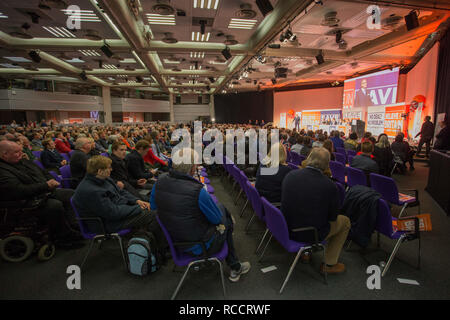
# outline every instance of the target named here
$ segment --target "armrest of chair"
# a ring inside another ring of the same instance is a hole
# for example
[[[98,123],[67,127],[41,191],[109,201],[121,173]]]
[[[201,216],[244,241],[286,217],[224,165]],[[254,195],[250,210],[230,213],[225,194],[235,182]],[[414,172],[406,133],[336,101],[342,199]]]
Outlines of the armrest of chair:
[[[314,233],[314,245],[318,245],[319,243],[318,232],[317,228],[313,227],[304,227],[302,228],[297,228],[290,231],[292,232],[296,232],[313,231]]]
[[[77,218],[78,221],[95,221],[99,223],[103,234],[107,235],[105,227],[103,221],[100,217],[85,217],[81,218]]]
[[[206,246],[204,242],[198,241],[200,242],[176,242],[172,244],[175,246],[188,246],[201,245],[202,249],[202,253],[201,257],[204,258],[208,257],[207,256],[207,251]]]

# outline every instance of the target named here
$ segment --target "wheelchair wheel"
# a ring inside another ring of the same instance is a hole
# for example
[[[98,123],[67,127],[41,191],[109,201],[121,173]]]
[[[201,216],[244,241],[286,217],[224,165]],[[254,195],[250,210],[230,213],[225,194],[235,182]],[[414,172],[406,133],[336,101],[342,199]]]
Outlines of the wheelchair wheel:
[[[19,262],[23,261],[29,257],[32,252],[34,248],[34,244],[33,240],[27,237],[15,235],[8,237],[0,242],[0,254],[3,259],[10,262]]]
[[[52,244],[48,243],[43,245],[42,245],[38,252],[38,260],[41,261],[47,261],[49,260],[54,256],[55,252],[55,246]]]

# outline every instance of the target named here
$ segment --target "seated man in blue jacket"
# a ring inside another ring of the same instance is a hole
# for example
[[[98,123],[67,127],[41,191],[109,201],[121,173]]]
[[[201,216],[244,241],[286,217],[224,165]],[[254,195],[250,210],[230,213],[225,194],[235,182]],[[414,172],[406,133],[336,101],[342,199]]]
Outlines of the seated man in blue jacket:
[[[208,256],[221,250],[226,240],[228,245],[228,254],[226,261],[231,270],[229,278],[231,282],[237,282],[242,274],[247,273],[250,269],[250,262],[240,262],[236,255],[232,236],[233,226],[231,217],[227,210],[221,205],[216,204],[200,182],[193,178],[197,166],[194,163],[194,150],[187,148],[176,151],[174,157],[173,169],[169,172],[160,175],[152,190],[150,201],[152,209],[158,210],[158,216],[175,242],[204,242]],[[197,244],[182,249],[191,255],[198,256],[204,254],[201,245]],[[188,155],[183,163],[175,160],[183,158],[183,154]]]
[[[161,240],[159,228],[155,218],[154,213],[150,212],[150,204],[137,198],[125,190],[120,188],[110,177],[112,160],[103,156],[94,156],[87,161],[87,173],[85,177],[78,186],[73,197],[73,202],[78,212],[81,217],[100,217],[104,224],[106,232],[113,233],[123,229],[144,229],[155,233],[157,240]],[[98,223],[89,221],[86,225],[90,232],[99,233],[103,231]]]

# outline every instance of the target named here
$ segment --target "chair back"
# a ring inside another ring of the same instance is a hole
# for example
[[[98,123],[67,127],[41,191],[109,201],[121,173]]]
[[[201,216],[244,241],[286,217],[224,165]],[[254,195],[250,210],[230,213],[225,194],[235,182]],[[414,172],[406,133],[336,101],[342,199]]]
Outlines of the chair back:
[[[247,181],[246,185],[249,200],[255,213],[261,220],[265,221],[265,217],[262,203],[261,198],[256,188],[254,186],[253,187],[249,181]]]
[[[375,230],[388,237],[391,237],[394,232],[392,224],[392,215],[389,206],[386,201],[380,198],[378,202],[378,212],[376,220],[375,229]]]
[[[174,263],[179,266],[184,265],[180,260],[179,255],[173,243],[173,241],[169,233],[166,228],[161,221],[158,214],[156,214],[156,218],[165,236],[169,246]]]
[[[353,160],[353,159],[356,155],[355,156],[351,155],[348,155],[348,163],[351,167],[351,164]]]
[[[288,227],[285,219],[283,215],[279,209],[274,206],[265,198],[261,197],[262,202],[265,215],[266,225],[267,227],[280,244],[287,248],[290,240],[289,235]]]
[[[392,178],[377,174],[373,173],[370,173],[370,178],[371,188],[380,193],[385,201],[389,202],[393,204],[400,205],[399,198],[398,189],[395,182]]]
[[[88,232],[88,231],[82,220],[76,207],[73,202],[73,197],[70,198],[70,203],[77,219],[79,224],[80,229],[82,236],[86,239],[92,239],[95,235],[95,234]]]
[[[71,186],[70,179],[72,178],[71,173],[70,167],[69,165],[65,165],[59,168],[61,175],[62,179],[62,184],[63,188],[71,188]]]
[[[70,150],[72,151],[68,151],[70,152],[68,153],[70,157],[71,157],[73,153],[75,150]]]
[[[109,159],[109,154],[106,152],[104,152],[100,154],[101,156],[108,157]]]
[[[367,177],[365,173],[361,170],[357,168],[349,167],[347,167],[347,182],[348,186],[353,187],[351,186],[360,185],[367,186]]]
[[[340,162],[341,164],[345,166],[346,162],[346,156],[343,154],[335,152],[334,154],[335,156],[336,161]]]
[[[354,150],[348,149],[346,150],[347,154],[348,157],[352,156],[352,157],[356,156],[357,152]],[[349,162],[350,164],[350,161]]]
[[[45,168],[41,162],[41,161],[36,159],[32,161],[37,165],[37,166],[43,170],[45,170]]]
[[[333,177],[334,178],[339,182],[345,185],[345,166],[341,163],[337,161],[330,161],[329,164],[330,169]]]
[[[63,158],[63,159],[67,161],[68,164],[70,161],[70,156],[66,153],[61,153],[61,155]]]
[[[340,147],[336,147],[336,153],[339,153],[345,156],[347,155],[347,153],[345,149],[345,148]]]
[[[40,154],[41,156],[42,151],[32,151],[32,154],[38,159],[40,159]]]
[[[49,171],[49,173],[56,181],[60,183],[59,189],[60,188],[62,187],[62,177],[57,174],[57,173],[53,171]]]
[[[295,152],[291,152],[291,160],[290,162],[294,164],[299,165],[305,160],[305,157]]]

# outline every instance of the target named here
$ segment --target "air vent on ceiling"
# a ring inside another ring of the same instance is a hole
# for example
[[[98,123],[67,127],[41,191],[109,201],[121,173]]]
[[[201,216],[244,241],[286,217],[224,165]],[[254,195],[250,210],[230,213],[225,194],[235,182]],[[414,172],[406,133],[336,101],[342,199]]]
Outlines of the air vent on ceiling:
[[[165,36],[164,37],[162,40],[164,43],[173,44],[178,42],[178,40],[177,39],[173,37],[173,33],[164,33]]]
[[[235,13],[235,16],[239,18],[247,19],[251,19],[255,17],[256,15],[256,13],[252,8],[251,4],[245,3],[240,5],[240,10]]]
[[[404,18],[395,14],[391,14],[390,16],[382,20],[382,27],[383,29],[392,30],[396,28],[398,28],[397,27],[403,19]]]
[[[234,36],[232,35],[227,35],[226,37],[226,41],[225,39],[224,44],[229,45],[234,45],[238,43],[238,41],[234,39]]]
[[[161,15],[171,15],[175,13],[175,9],[171,6],[170,5],[170,1],[168,0],[158,0],[156,6],[155,4],[152,8],[152,11]]]
[[[84,38],[89,40],[96,41],[102,40],[102,38],[99,34],[97,30],[88,29],[85,31]]]
[[[337,27],[340,21],[337,17],[337,12],[333,11],[326,13],[321,23],[322,26],[335,27]]]

